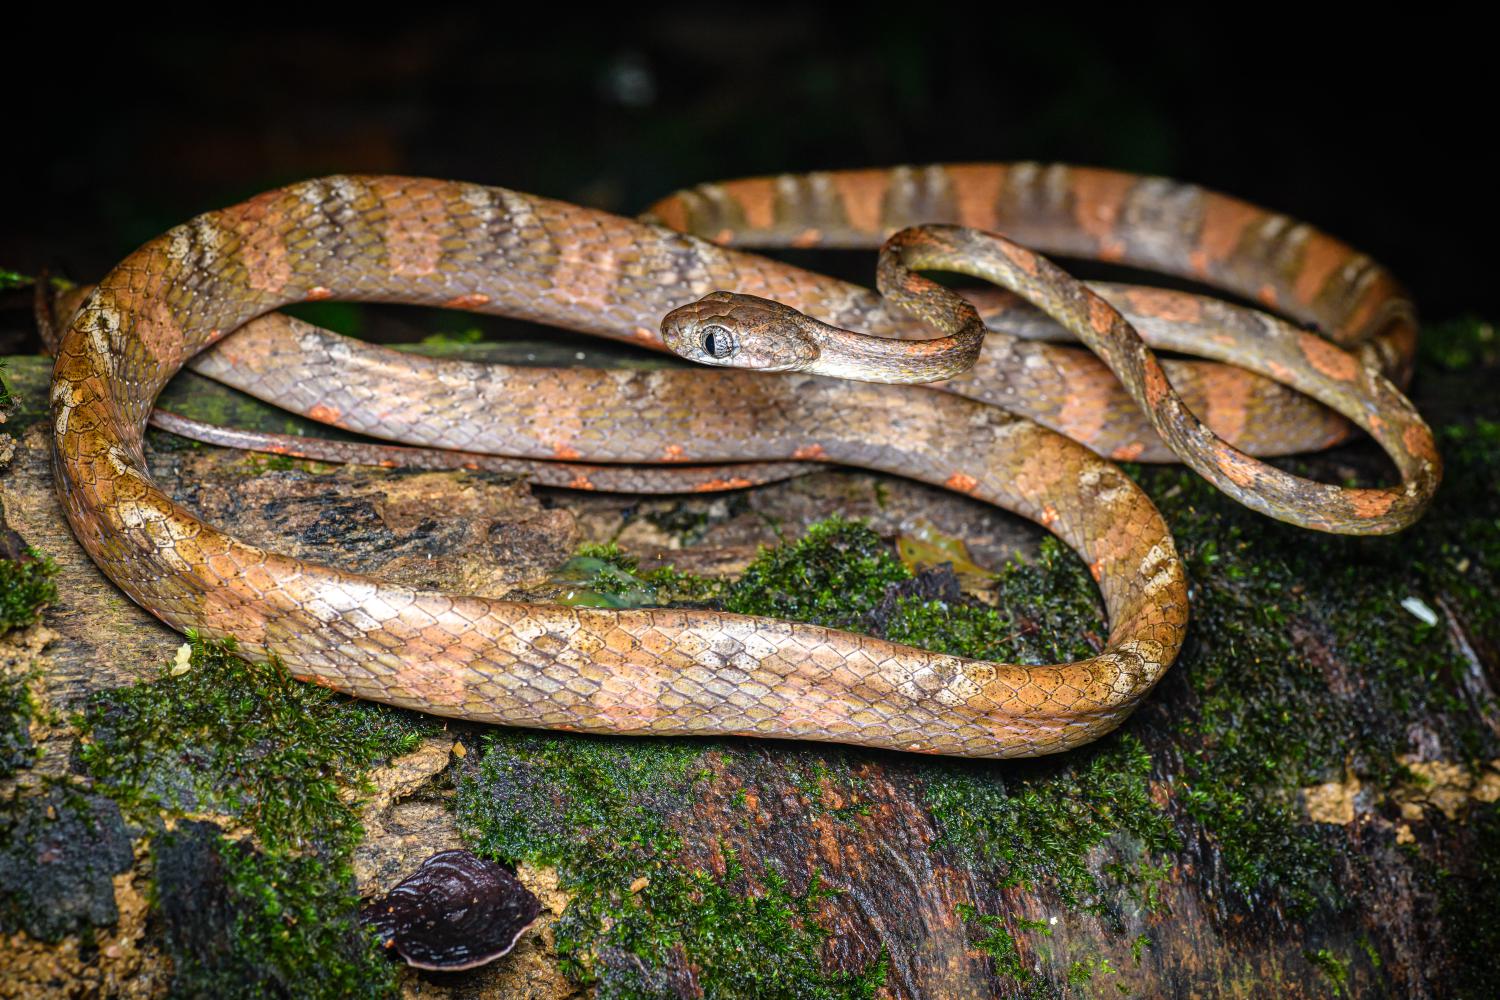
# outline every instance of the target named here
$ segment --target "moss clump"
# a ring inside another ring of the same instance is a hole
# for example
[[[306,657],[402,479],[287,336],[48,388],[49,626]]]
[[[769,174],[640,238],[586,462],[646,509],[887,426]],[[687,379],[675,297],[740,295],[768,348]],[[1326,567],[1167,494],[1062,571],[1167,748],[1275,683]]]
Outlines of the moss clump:
[[[1450,371],[1459,371],[1500,364],[1500,338],[1494,325],[1472,316],[1452,321],[1424,326],[1419,344],[1421,362]]]
[[[249,839],[230,840],[214,824],[185,822],[153,839],[153,853],[156,875],[155,902],[174,969],[173,989],[177,995],[222,997],[253,996],[384,997],[394,992],[394,968],[354,913],[347,857],[331,852],[295,853],[257,850]]]
[[[1500,650],[1500,615],[1493,601],[1500,577],[1500,425],[1482,421],[1444,429],[1440,436],[1448,468],[1447,481],[1430,512],[1417,525],[1392,538],[1348,538],[1306,532],[1257,517],[1182,470],[1158,469],[1138,474],[1172,525],[1195,587],[1192,630],[1174,673],[1192,687],[1196,710],[1173,734],[1183,766],[1174,778],[1176,802],[1213,846],[1225,882],[1245,904],[1273,892],[1293,914],[1340,902],[1333,883],[1329,834],[1306,823],[1297,793],[1304,786],[1340,778],[1349,767],[1379,788],[1400,780],[1398,756],[1408,750],[1408,728],[1420,722],[1472,763],[1500,750],[1479,719],[1494,707],[1472,702],[1461,677],[1475,650]],[[1438,612],[1439,625],[1427,626],[1402,605],[1414,597]],[[1345,676],[1344,691],[1331,690],[1330,669]]]
[[[964,598],[954,591],[937,600],[896,590],[893,612],[877,628],[885,638],[934,651],[1027,664],[1057,663],[1091,655],[1102,648],[1102,610],[1094,585],[1082,563],[1055,538],[1044,538],[1034,559],[1012,559],[993,577],[995,609]]]
[[[623,609],[627,608],[698,605],[717,605],[727,590],[727,581],[682,573],[670,567],[663,567],[644,573],[639,572],[637,560],[622,551],[613,543],[586,543],[553,576],[552,582],[566,588],[557,602],[566,605]]]
[[[15,406],[17,401],[6,378],[6,366],[4,361],[0,359],[0,418],[5,418]],[[4,272],[0,270],[0,281],[3,281]]]
[[[56,564],[49,558],[31,548],[19,558],[0,558],[0,636],[16,628],[28,626],[39,620],[43,609],[58,599],[55,578],[58,571]]]
[[[835,517],[812,525],[803,540],[763,551],[735,584],[724,603],[727,610],[743,614],[768,616],[841,628],[858,628],[880,602],[888,586],[910,579],[911,574],[879,536],[861,524]]]
[[[459,780],[457,807],[461,828],[474,850],[500,858],[523,859],[558,865],[561,883],[576,896],[555,928],[557,952],[568,975],[608,998],[654,997],[677,991],[671,967],[686,954],[704,995],[718,997],[854,998],[871,996],[885,974],[880,962],[856,975],[828,974],[820,968],[819,955],[829,933],[817,923],[817,905],[829,892],[814,879],[795,892],[780,873],[766,867],[752,876],[730,850],[725,849],[725,871],[719,876],[683,861],[681,837],[668,826],[672,815],[688,810],[710,772],[711,752],[703,742],[672,740],[636,741],[501,731],[487,737],[479,761]]]
[[[157,679],[93,697],[76,723],[84,737],[79,759],[101,788],[150,826],[161,816],[223,812],[252,836],[236,843],[215,832],[206,849],[218,874],[225,928],[222,940],[205,939],[180,927],[167,929],[175,966],[174,989],[185,995],[260,995],[277,992],[324,996],[385,995],[393,986],[393,971],[369,933],[359,925],[350,865],[351,852],[363,833],[353,805],[340,793],[361,788],[371,765],[414,748],[422,729],[402,712],[340,698],[315,685],[297,682],[276,663],[253,663],[235,656],[233,644],[194,642],[187,670],[178,675],[169,667]],[[173,837],[158,834],[157,857],[181,847]]]
[[[29,287],[36,282],[33,277],[5,268],[0,268],[0,291],[6,291]]]
[[[1128,734],[1104,741],[1098,748],[1059,760],[1046,760],[1010,766],[1004,771],[982,766],[948,765],[927,780],[925,798],[943,834],[939,844],[974,867],[991,872],[1003,887],[1051,888],[1069,908],[1113,916],[1112,889],[1136,887],[1138,897],[1145,895],[1145,855],[1174,849],[1177,841],[1168,815],[1150,800],[1151,758],[1137,738]],[[1115,839],[1133,840],[1138,859],[1131,865],[1104,866],[1097,873],[1088,861],[1095,848]]]
[[[1321,972],[1331,985],[1336,996],[1342,997],[1348,995],[1348,986],[1350,959],[1341,958],[1330,949],[1321,948],[1303,953],[1305,957]]]
[[[956,912],[969,928],[971,945],[991,958],[998,976],[1025,984],[1033,983],[1035,974],[1022,961],[1016,939],[1007,925],[1007,918],[991,914],[981,914],[971,904],[958,904]],[[1011,918],[1018,928],[1025,931],[1051,936],[1051,928],[1045,921]]]

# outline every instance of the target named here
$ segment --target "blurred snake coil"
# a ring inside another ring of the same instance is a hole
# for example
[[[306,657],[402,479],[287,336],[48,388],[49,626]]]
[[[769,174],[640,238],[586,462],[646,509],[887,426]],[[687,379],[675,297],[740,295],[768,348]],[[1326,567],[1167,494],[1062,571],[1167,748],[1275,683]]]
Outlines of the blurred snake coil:
[[[104,572],[135,601],[176,629],[235,639],[246,655],[278,657],[294,675],[348,694],[451,717],[498,724],[617,734],[732,734],[825,741],[974,757],[1036,756],[1077,747],[1117,727],[1175,659],[1188,621],[1187,583],[1167,526],[1145,495],[1108,459],[1183,460],[1255,510],[1314,529],[1355,533],[1390,533],[1420,516],[1441,475],[1432,434],[1401,394],[1415,351],[1416,315],[1404,292],[1380,265],[1310,226],[1187,183],[1063,165],[973,164],[793,175],[703,185],[657,203],[642,222],[495,187],[392,176],[335,176],[291,185],[191,220],[133,252],[75,307],[58,344],[52,399],[57,487],[76,536]],[[1042,524],[1080,555],[1098,583],[1110,625],[1103,651],[1080,662],[1035,666],[976,661],[815,626],[701,610],[560,607],[421,591],[279,555],[229,536],[180,507],[149,478],[142,446],[157,394],[185,364],[280,406],[401,445],[328,445],[336,455],[498,456],[537,480],[582,489],[734,489],[830,462],[901,475],[979,498]],[[663,316],[678,353],[714,364],[758,363],[762,299],[811,364],[776,375],[725,367],[657,370],[523,369],[421,358],[346,339],[275,312],[281,305],[325,299],[414,303],[506,315],[661,348]],[[1390,454],[1402,483],[1384,488],[1338,488],[1292,477],[1252,457],[1312,450],[1345,439],[1353,421]],[[746,252],[745,247],[874,247],[911,225],[882,252],[878,293]],[[1043,253],[1100,260],[1194,280],[1281,314],[1160,287],[1078,283],[1024,245]],[[932,268],[975,274],[1008,288],[961,299],[913,272]],[[924,364],[940,345],[959,345],[965,372]],[[1147,345],[1210,359],[1157,361]],[[947,377],[935,385],[856,382]]]

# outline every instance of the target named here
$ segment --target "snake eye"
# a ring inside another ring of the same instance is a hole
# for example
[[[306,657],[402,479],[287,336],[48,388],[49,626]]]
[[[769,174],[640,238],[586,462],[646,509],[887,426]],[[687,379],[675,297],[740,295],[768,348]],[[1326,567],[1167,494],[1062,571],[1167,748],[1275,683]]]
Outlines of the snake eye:
[[[728,358],[738,349],[733,333],[724,326],[713,325],[705,328],[702,332],[702,346],[705,353],[713,358],[721,360]]]

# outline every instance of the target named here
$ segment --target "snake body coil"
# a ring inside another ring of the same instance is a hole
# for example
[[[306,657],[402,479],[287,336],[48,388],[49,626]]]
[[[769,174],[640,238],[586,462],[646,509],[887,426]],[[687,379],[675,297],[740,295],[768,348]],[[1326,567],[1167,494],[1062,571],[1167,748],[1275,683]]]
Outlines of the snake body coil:
[[[297,675],[361,697],[482,722],[618,733],[732,733],[822,740],[981,757],[1039,755],[1078,746],[1118,725],[1177,655],[1187,619],[1186,583],[1167,528],[1147,498],[1113,464],[1040,424],[962,395],[914,386],[874,386],[803,374],[772,378],[728,370],[627,372],[485,368],[398,357],[267,316],[199,360],[208,368],[243,367],[257,391],[331,423],[424,445],[570,462],[839,462],[926,480],[1003,506],[1048,527],[1083,557],[1100,586],[1111,628],[1104,651],[1078,663],[1024,667],[963,659],[817,627],[705,611],[560,608],[417,591],[274,554],[226,535],[180,508],[149,479],[143,457],[143,432],[157,393],[186,361],[249,321],[287,303],[332,298],[410,302],[495,312],[653,344],[661,316],[721,288],[762,296],[839,326],[899,339],[932,335],[869,292],[663,228],[499,189],[418,179],[336,177],[294,185],[197,218],[132,253],[85,301],[60,342],[52,392],[59,490],[76,534],[97,563],[130,596],[174,627],[236,638],[249,654],[276,654]],[[1248,252],[1267,213],[1184,186],[1086,171],[1067,186],[1075,219],[1038,244],[1182,270],[1239,289],[1256,286],[1299,319],[1314,321],[1398,374],[1410,356],[1410,311],[1384,272],[1321,234],[1299,227],[1293,268]],[[1406,477],[1402,488],[1274,493],[1262,509],[1343,530],[1392,530],[1418,514],[1438,479],[1432,436],[1374,368],[1306,333],[1281,333],[1266,372],[1313,390],[1375,431]],[[1163,377],[1133,349],[1111,359],[1152,420],[1085,413],[1077,398],[1102,380],[1080,377],[1059,398],[1057,382],[1092,370],[1076,351],[1030,340],[1007,340],[952,389],[999,397],[1053,425],[1089,424],[1095,449],[1137,457],[1158,446],[1152,432],[1180,423]],[[1059,178],[1030,167],[947,168],[947,203],[906,207],[932,219],[1001,228],[995,212],[1025,170],[1042,193]],[[1236,324],[1267,328],[1168,293],[1106,292],[1165,337],[1197,324],[1217,331],[1223,358],[1239,360]],[[777,234],[777,182],[745,182],[659,205],[657,214],[686,228],[704,204],[739,219],[739,233]],[[892,216],[856,175],[827,175],[847,229],[882,235]],[[1265,468],[1235,452],[1204,453],[1234,489],[1256,496]],[[1129,227],[1143,189],[1181,215],[1170,225]],[[308,380],[307,365],[322,356],[340,363],[338,381]],[[1001,300],[985,314],[1039,320],[1013,300]],[[1199,385],[1234,384],[1249,398],[1262,389],[1219,373]],[[1119,325],[1112,311],[1095,313],[1095,333]],[[1212,393],[1187,393],[1189,407],[1211,407]],[[1342,431],[1322,417],[1311,423],[1325,439]],[[1258,433],[1240,413],[1238,439]]]

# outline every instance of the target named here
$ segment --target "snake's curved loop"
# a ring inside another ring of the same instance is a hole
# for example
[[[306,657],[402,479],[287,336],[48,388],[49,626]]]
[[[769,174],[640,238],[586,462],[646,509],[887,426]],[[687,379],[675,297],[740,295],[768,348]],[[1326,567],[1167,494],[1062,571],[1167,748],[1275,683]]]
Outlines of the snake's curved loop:
[[[107,275],[82,305],[59,342],[52,392],[57,481],[65,510],[81,545],[127,594],[174,627],[238,639],[247,654],[279,656],[296,675],[356,696],[482,722],[633,734],[728,733],[810,739],[981,757],[1029,756],[1076,747],[1116,727],[1176,658],[1187,621],[1187,584],[1167,528],[1146,496],[1116,468],[1071,440],[989,406],[916,387],[878,387],[801,375],[769,379],[732,371],[444,370],[459,418],[475,411],[481,382],[509,410],[521,457],[617,461],[829,460],[905,475],[979,497],[1046,525],[1084,558],[1100,586],[1111,630],[1101,654],[1075,663],[1029,666],[968,660],[829,629],[708,611],[563,608],[415,590],[278,555],[227,535],[178,506],[152,481],[144,459],[143,433],[158,392],[187,359],[252,318],[289,303],[334,298],[395,301],[483,310],[612,333],[646,309],[658,316],[721,285],[801,299],[830,288],[814,276],[579,207],[475,185],[392,177],[333,177],[283,188],[198,218],[143,246]],[[387,422],[400,422],[382,376],[343,376],[333,387],[380,406]]]
[[[1296,476],[1254,458],[1225,442],[1185,406],[1152,351],[1113,305],[1043,257],[999,235],[958,226],[934,225],[902,229],[886,242],[880,256],[879,287],[886,298],[949,336],[937,341],[899,341],[894,351],[886,338],[826,327],[776,302],[721,291],[673,311],[662,320],[662,341],[680,355],[707,365],[801,371],[879,382],[915,382],[958,375],[968,368],[960,350],[984,326],[971,302],[914,272],[918,268],[961,273],[993,282],[1032,303],[1090,348],[1113,371],[1163,439],[1184,462],[1238,502],[1267,515],[1304,527],[1344,534],[1382,534],[1400,530],[1419,518],[1440,482],[1441,464],[1433,434],[1407,399],[1385,377],[1346,352],[1312,334],[1275,323],[1255,354],[1233,359],[1253,371],[1288,383],[1332,408],[1371,434],[1393,460],[1403,481],[1398,487],[1356,488],[1326,484]],[[709,348],[726,342],[732,348],[718,353]],[[795,357],[786,345],[798,344]],[[833,350],[823,349],[825,335]]]

